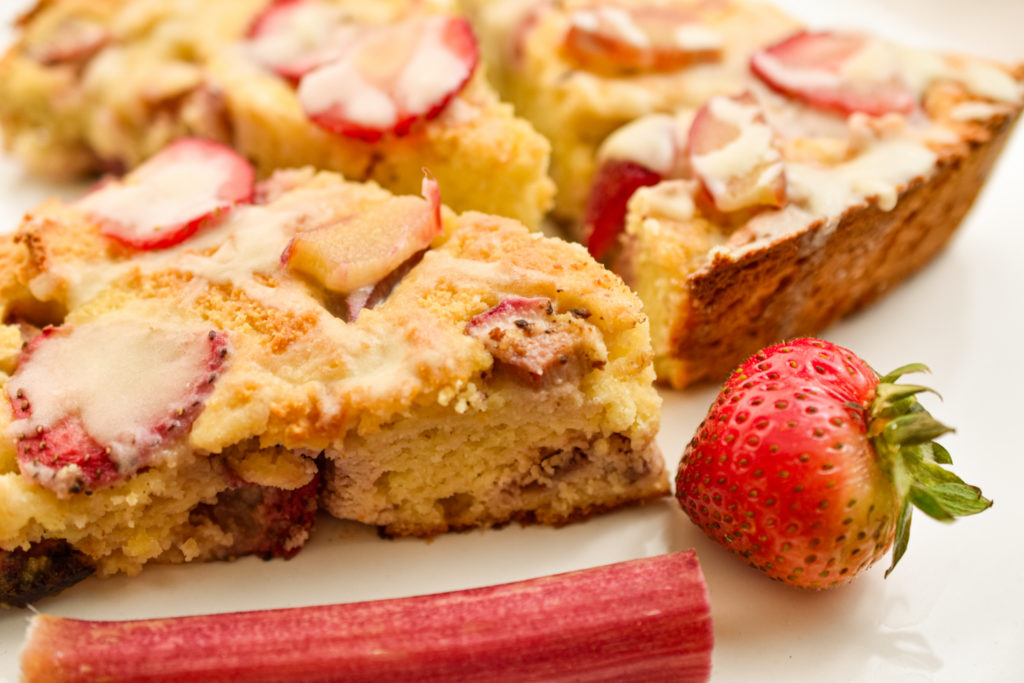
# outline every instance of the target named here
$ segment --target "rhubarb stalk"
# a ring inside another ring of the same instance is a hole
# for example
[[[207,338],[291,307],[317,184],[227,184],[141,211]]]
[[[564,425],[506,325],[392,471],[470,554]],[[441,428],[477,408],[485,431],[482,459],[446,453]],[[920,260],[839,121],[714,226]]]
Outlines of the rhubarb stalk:
[[[309,681],[463,680],[704,681],[709,677],[713,637],[707,588],[695,553],[691,550],[512,583],[431,595],[325,606],[116,622],[88,621],[41,615],[33,619],[21,660],[25,681],[125,680],[140,681],[200,680],[261,681],[289,679]]]

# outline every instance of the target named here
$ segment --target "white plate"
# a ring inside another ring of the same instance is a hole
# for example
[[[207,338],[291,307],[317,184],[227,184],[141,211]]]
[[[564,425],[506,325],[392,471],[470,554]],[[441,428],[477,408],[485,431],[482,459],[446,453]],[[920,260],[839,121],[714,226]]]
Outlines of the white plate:
[[[503,530],[450,535],[428,542],[416,540],[385,541],[363,526],[325,521],[308,547],[294,560],[265,562],[251,558],[213,565],[147,568],[139,577],[86,581],[41,605],[49,613],[86,618],[131,618],[304,605],[410,595],[503,582],[694,547],[702,563],[711,593],[716,642],[713,659],[713,681],[1011,681],[1024,675],[1024,589],[1020,577],[1024,499],[1017,490],[1024,478],[1019,400],[1014,387],[1024,382],[1018,359],[1024,332],[1024,135],[1017,132],[985,190],[952,244],[937,260],[873,308],[826,331],[825,337],[854,349],[880,370],[919,360],[934,369],[927,381],[944,395],[944,402],[926,401],[931,411],[959,430],[944,441],[957,462],[957,471],[996,501],[992,510],[947,527],[917,514],[908,555],[887,581],[881,563],[848,586],[824,593],[802,592],[767,580],[703,537],[670,499],[560,529],[510,527]],[[1008,59],[1024,59],[1018,35],[1024,23],[1024,3],[1017,0],[864,0],[858,2],[791,0],[780,3],[817,25],[863,27],[909,43],[958,49]],[[661,443],[672,468],[714,395],[711,388],[685,392],[666,391]],[[0,158],[0,227],[11,230],[21,213],[47,194],[62,191],[25,176],[9,160]],[[0,681],[17,679],[17,659],[28,612],[4,609],[0,614]],[[0,15],[14,14],[7,1]]]

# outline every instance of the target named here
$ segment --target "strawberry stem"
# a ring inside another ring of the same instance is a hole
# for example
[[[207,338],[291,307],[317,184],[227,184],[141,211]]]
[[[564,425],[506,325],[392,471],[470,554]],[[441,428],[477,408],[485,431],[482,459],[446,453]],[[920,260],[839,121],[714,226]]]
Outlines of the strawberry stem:
[[[923,392],[936,393],[926,386],[894,383],[902,375],[914,372],[928,372],[927,365],[910,363],[895,370],[881,378],[868,413],[868,434],[883,467],[889,475],[902,503],[896,525],[892,561],[884,576],[889,575],[903,556],[908,545],[912,512],[915,507],[934,519],[944,522],[952,522],[958,517],[976,514],[992,506],[992,501],[984,497],[979,488],[968,484],[943,466],[952,464],[950,453],[933,439],[954,430],[935,419],[917,400],[916,395]]]

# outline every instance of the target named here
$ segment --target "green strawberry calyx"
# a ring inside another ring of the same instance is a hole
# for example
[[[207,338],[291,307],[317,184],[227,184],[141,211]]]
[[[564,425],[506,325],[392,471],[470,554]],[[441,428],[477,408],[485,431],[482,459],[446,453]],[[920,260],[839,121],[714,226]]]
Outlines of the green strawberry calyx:
[[[976,514],[992,507],[992,501],[983,496],[980,488],[968,484],[944,466],[952,464],[952,459],[946,449],[933,439],[954,430],[935,419],[917,400],[917,394],[934,391],[925,386],[895,383],[902,375],[915,372],[930,372],[924,364],[909,364],[901,367],[880,378],[873,401],[868,409],[868,436],[883,468],[893,482],[900,504],[894,538],[892,562],[885,574],[887,578],[905,553],[909,539],[911,515],[914,506],[937,521],[951,522],[958,517]]]

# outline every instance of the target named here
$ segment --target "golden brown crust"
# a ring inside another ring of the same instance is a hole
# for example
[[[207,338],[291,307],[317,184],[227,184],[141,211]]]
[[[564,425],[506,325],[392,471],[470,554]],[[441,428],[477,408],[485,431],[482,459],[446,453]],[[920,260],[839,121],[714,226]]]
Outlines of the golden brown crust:
[[[946,153],[929,179],[918,179],[902,192],[893,211],[883,211],[873,199],[866,207],[849,208],[834,227],[821,220],[805,230],[746,253],[734,260],[720,257],[685,280],[687,296],[671,333],[668,370],[660,379],[678,387],[702,380],[720,380],[745,358],[766,345],[786,338],[817,333],[829,324],[871,303],[934,257],[946,245],[970,207],[1010,135],[1017,117],[1005,115],[988,120],[984,126],[972,125],[965,144]]]

